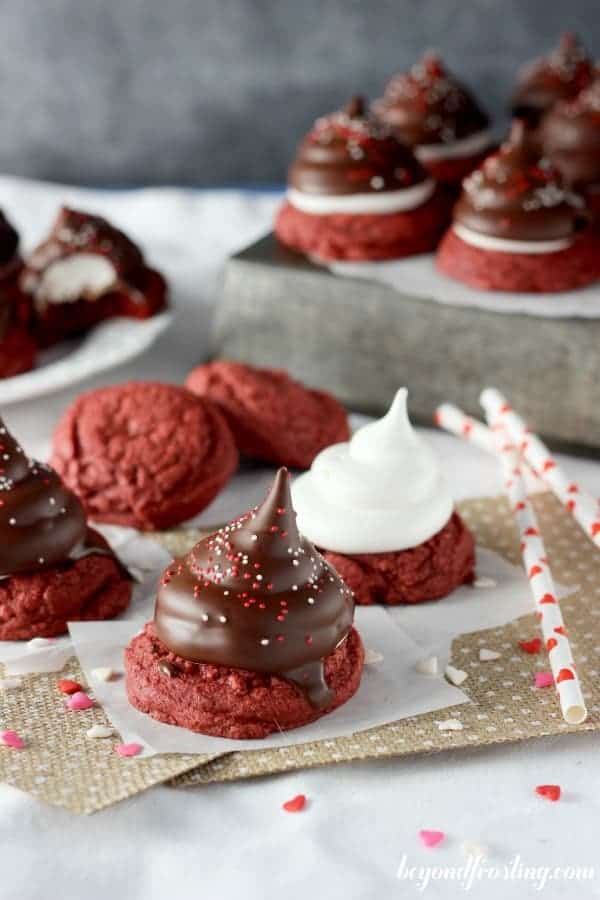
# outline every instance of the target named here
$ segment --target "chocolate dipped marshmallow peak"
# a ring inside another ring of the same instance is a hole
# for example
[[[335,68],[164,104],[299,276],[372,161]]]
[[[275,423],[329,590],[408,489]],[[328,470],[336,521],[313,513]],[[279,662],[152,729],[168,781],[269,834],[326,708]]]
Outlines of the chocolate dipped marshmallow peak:
[[[561,172],[568,183],[576,188],[586,190],[590,188],[600,189],[600,71],[589,86],[582,91],[573,99],[559,102],[544,116],[540,128],[540,139],[546,154]]]
[[[390,127],[369,113],[362,98],[358,96],[352,98],[344,109],[318,119],[302,143],[289,171],[287,200],[297,208],[312,214],[361,213],[367,214],[393,212],[412,209],[422,204],[434,193],[434,184],[408,147],[404,146]]]
[[[172,651],[187,660],[282,675],[303,689],[314,706],[325,707],[331,698],[323,675],[323,661],[348,635],[352,626],[354,604],[351,592],[311,543],[299,533],[291,501],[288,471],[281,468],[263,504],[201,541],[186,555],[176,560],[165,572],[158,593],[155,614],[155,627],[158,638]]]
[[[66,488],[54,470],[28,458],[0,419],[0,577],[4,578],[20,573],[30,573],[67,561],[80,551],[86,540],[86,518],[82,505],[76,496]]]
[[[385,122],[394,127],[401,140],[411,147],[419,160],[426,165],[430,162],[479,155],[490,146],[492,139],[489,129],[489,118],[466,87],[448,71],[437,54],[429,52],[406,73],[400,73],[390,80],[381,99],[374,104],[375,113]]]
[[[543,115],[558,101],[574,97],[591,82],[594,72],[594,66],[577,36],[571,33],[564,33],[557,48],[549,55],[536,60],[522,69],[512,101],[512,114],[524,118],[531,126],[536,127]]]
[[[536,143],[523,120],[516,119],[513,123],[508,140],[477,169],[463,181],[463,190],[455,207],[453,228],[462,240],[485,249],[530,253],[552,252],[568,247],[588,222],[583,198],[568,188],[559,172],[548,159],[540,158]]]
[[[36,248],[27,261],[21,280],[23,289],[33,296],[36,306],[43,309],[47,304],[76,302],[81,299],[92,301],[115,289],[133,292],[128,282],[136,277],[144,264],[142,252],[125,234],[100,216],[90,214],[63,207],[58,214],[48,238]]]

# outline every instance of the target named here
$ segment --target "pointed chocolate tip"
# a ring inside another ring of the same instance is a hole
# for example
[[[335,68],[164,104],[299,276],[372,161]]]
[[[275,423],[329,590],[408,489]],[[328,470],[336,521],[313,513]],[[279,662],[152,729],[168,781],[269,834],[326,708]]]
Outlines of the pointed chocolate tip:
[[[345,114],[350,118],[362,118],[365,114],[365,101],[363,96],[359,95],[354,95],[345,107]]]
[[[296,543],[299,539],[299,534],[296,523],[296,515],[292,503],[290,485],[290,475],[287,468],[281,467],[278,471],[265,499],[256,511],[251,523],[252,531],[276,534],[285,534],[292,543]]]

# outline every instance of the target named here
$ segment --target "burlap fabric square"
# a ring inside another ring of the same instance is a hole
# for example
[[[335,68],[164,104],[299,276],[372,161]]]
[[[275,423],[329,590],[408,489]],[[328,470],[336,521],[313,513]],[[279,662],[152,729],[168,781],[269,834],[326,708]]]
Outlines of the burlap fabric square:
[[[502,627],[461,636],[452,643],[452,663],[470,674],[462,688],[474,702],[393,723],[346,737],[286,748],[232,753],[215,758],[193,755],[163,755],[145,759],[122,759],[113,750],[116,739],[92,740],[85,735],[92,723],[107,723],[102,709],[91,710],[84,716],[64,714],[64,698],[56,691],[57,674],[28,676],[19,690],[1,695],[2,708],[0,726],[15,728],[27,741],[27,749],[20,752],[0,748],[0,779],[24,790],[45,801],[78,812],[93,812],[166,780],[178,787],[230,780],[340,762],[414,754],[468,746],[480,746],[568,732],[600,729],[600,690],[597,679],[600,662],[600,555],[552,494],[540,494],[534,500],[556,581],[579,588],[561,604],[581,678],[590,716],[582,726],[569,726],[563,721],[554,692],[533,687],[534,671],[549,667],[544,654],[530,657],[519,650],[517,640],[539,633],[533,613]],[[459,503],[459,510],[476,536],[477,542],[520,564],[518,535],[505,498],[485,498]],[[175,553],[185,552],[199,537],[197,530],[166,533],[161,539]],[[457,718],[464,727],[458,731],[440,731],[436,722],[448,718]],[[495,662],[479,662],[479,649],[483,646],[502,654]],[[76,660],[69,661],[64,674],[79,680],[82,676]]]

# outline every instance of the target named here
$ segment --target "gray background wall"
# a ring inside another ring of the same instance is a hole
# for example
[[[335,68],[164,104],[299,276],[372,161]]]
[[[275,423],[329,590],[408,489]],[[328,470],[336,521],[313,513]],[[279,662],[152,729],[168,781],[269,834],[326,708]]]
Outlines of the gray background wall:
[[[190,182],[202,184],[281,181],[297,140],[315,116],[340,104],[349,94],[360,91],[376,96],[391,73],[410,65],[424,48],[438,48],[454,70],[478,88],[480,98],[501,118],[517,65],[553,45],[562,29],[571,28],[583,34],[590,49],[600,55],[600,0],[307,0],[0,0],[0,171],[76,182]]]

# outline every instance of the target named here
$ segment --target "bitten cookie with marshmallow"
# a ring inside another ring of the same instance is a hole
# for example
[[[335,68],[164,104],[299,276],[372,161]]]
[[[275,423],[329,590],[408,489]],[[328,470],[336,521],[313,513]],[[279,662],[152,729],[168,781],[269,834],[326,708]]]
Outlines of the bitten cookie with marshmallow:
[[[450,217],[451,197],[439,189],[407,147],[398,139],[392,128],[368,113],[361,98],[357,97],[342,111],[318,119],[300,147],[289,172],[287,198],[276,218],[275,232],[281,243],[295,250],[326,260],[372,260],[398,258],[431,251],[435,248]]]
[[[37,346],[29,331],[30,319],[30,302],[19,289],[18,282],[23,263],[19,251],[19,235],[0,210],[0,378],[13,376],[32,369],[36,358]]]
[[[537,145],[520,120],[515,120],[508,140],[463,182],[463,191],[454,209],[453,222],[438,250],[437,265],[443,273],[472,287],[485,290],[513,292],[561,292],[585,286],[600,279],[600,239],[590,226],[590,216],[584,197],[570,188],[550,161],[540,155]]]
[[[20,281],[22,290],[32,299],[36,337],[42,345],[50,345],[64,338],[82,333],[105,319],[118,316],[145,319],[160,311],[167,303],[167,286],[162,274],[147,266],[139,248],[122,232],[101,217],[63,207],[60,211],[48,238],[36,248],[26,262]]]
[[[219,409],[209,400],[197,397],[179,386],[150,382],[132,382],[91,391],[82,395],[67,409],[54,432],[51,462],[72,490],[78,495],[91,519],[148,530],[172,527],[202,511],[221,490],[237,468],[238,454],[231,431]]]
[[[386,87],[383,97],[374,103],[374,111],[381,119],[393,127],[400,139],[412,149],[417,159],[435,180],[446,185],[460,187],[461,180],[474,169],[490,151],[493,142],[489,118],[466,87],[448,72],[440,58],[429,52],[408,72],[395,75]]]
[[[281,468],[263,504],[206,538],[168,568],[159,587],[154,619],[130,643],[125,652],[126,683],[129,700],[136,708],[161,721],[206,734],[238,739],[256,738],[308,724],[347,702],[359,687],[364,661],[363,643],[353,625],[354,606],[351,591],[311,543],[298,532],[289,489],[289,474]]]
[[[401,388],[387,414],[381,419],[358,430],[349,442],[328,448],[316,458],[310,470],[295,480],[292,490],[300,529],[319,547],[353,591],[357,603],[366,605],[376,603],[390,604],[411,603],[442,598],[474,578],[474,539],[455,509],[451,495],[431,449],[414,431],[409,421],[406,407],[407,391]]]
[[[224,415],[234,435],[240,453],[244,456],[280,465],[307,469],[318,452],[329,445],[346,440],[350,434],[346,411],[332,395],[324,391],[311,389],[292,379],[285,371],[256,367],[233,361],[215,361],[200,366],[190,372],[186,380],[186,385],[190,391],[215,403]]]
[[[28,458],[0,420],[0,448],[2,455],[0,480],[0,640],[16,640],[54,636],[66,632],[68,621],[112,618],[128,606],[132,591],[132,580],[101,535],[88,528],[82,505],[51,468]]]

